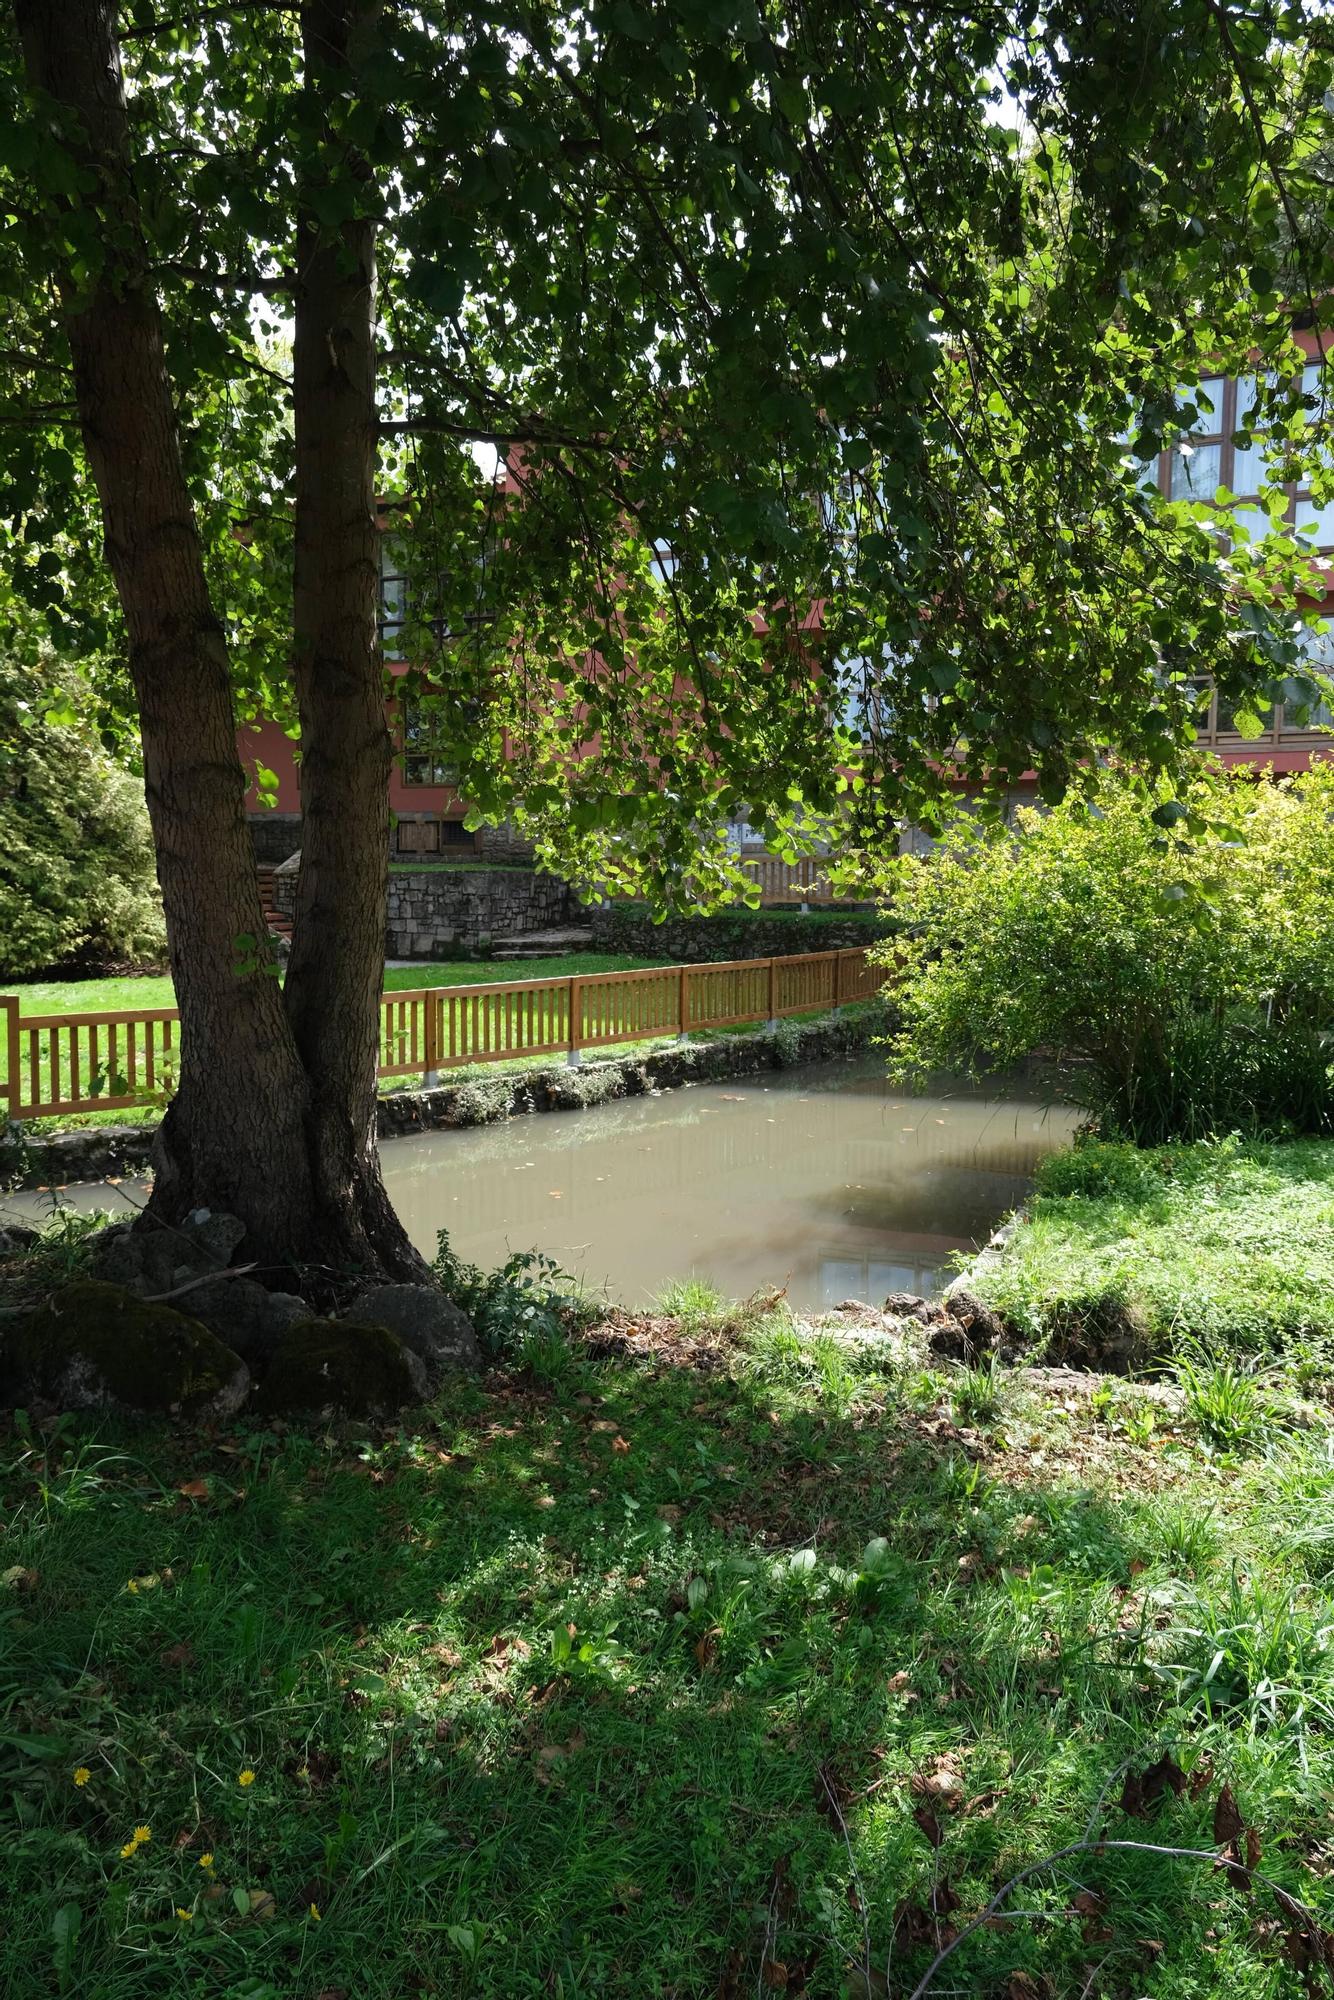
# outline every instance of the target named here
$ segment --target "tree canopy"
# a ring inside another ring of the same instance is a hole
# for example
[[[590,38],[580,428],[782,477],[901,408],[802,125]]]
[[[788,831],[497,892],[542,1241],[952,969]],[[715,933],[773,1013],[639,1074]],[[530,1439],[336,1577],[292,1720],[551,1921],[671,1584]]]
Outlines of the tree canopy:
[[[185,460],[241,710],[289,713],[293,450],[289,340],[307,189],[317,233],[366,222],[376,237],[377,480],[414,593],[408,650],[436,688],[449,751],[481,809],[535,814],[566,867],[614,865],[663,892],[699,869],[700,833],[742,805],[776,834],[845,804],[868,839],[894,814],[930,812],[947,752],[985,782],[1033,768],[1053,796],[1105,745],[1166,767],[1187,739],[1188,673],[1211,669],[1244,710],[1290,669],[1300,551],[1283,537],[1227,549],[1199,507],[1170,506],[1146,486],[1148,456],[1192,421],[1191,386],[1219,367],[1275,369],[1274,419],[1300,451],[1324,425],[1291,388],[1291,311],[1323,295],[1331,264],[1323,154],[1332,29],[1318,10],[1184,0],[1141,6],[671,4],[308,7],[305,20],[347,15],[349,59],[336,80],[312,78],[295,7],[146,3],[119,9],[143,250],[162,311]],[[115,254],[98,189],[72,155],[62,120],[9,67],[5,110],[6,492],[14,581],[69,649],[115,632],[65,371],[61,306]],[[502,489],[477,462],[490,448],[514,468]]]

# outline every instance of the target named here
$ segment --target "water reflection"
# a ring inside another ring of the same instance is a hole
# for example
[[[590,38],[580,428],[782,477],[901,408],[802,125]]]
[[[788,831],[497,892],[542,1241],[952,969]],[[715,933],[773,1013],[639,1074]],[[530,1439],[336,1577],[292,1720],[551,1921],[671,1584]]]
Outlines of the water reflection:
[[[541,1248],[627,1304],[644,1303],[671,1278],[699,1272],[733,1295],[784,1282],[795,1305],[827,1307],[849,1297],[876,1299],[891,1290],[939,1291],[953,1273],[952,1253],[979,1243],[1025,1192],[1038,1157],[1069,1138],[1075,1114],[1031,1101],[1000,1101],[963,1093],[910,1099],[886,1085],[879,1063],[872,1059],[679,1090],[577,1113],[523,1119],[480,1131],[431,1134],[391,1142],[382,1150],[388,1188],[409,1231],[424,1250],[444,1226],[459,1253],[486,1266],[515,1249]]]
[[[784,1284],[798,1307],[831,1306],[848,1297],[878,1300],[891,1290],[939,1291],[953,1273],[952,1253],[975,1247],[1023,1196],[1040,1155],[1069,1140],[1076,1114],[1031,1100],[986,1098],[963,1089],[916,1099],[890,1088],[875,1057],[850,1062],[683,1089],[579,1112],[517,1118],[501,1126],[390,1140],[381,1149],[387,1187],[415,1243],[430,1256],[443,1226],[461,1256],[487,1267],[512,1251],[538,1248],[626,1304],[643,1304],[673,1278],[695,1273],[711,1278],[727,1295],[742,1296],[763,1285]],[[132,1183],[122,1191],[98,1186],[70,1190],[68,1198],[81,1208],[116,1206],[121,1195],[142,1203],[145,1191]],[[5,1213],[45,1216],[49,1196],[7,1197]]]

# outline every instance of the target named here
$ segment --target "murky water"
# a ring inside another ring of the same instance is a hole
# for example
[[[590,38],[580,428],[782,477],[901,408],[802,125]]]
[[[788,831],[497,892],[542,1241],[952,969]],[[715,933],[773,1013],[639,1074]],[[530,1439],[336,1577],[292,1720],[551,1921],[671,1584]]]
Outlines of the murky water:
[[[578,1112],[517,1118],[497,1127],[425,1134],[386,1142],[381,1153],[388,1188],[415,1242],[430,1255],[442,1226],[460,1255],[487,1267],[514,1251],[538,1248],[626,1304],[644,1303],[672,1278],[699,1273],[733,1297],[784,1282],[796,1306],[829,1306],[849,1297],[875,1300],[898,1288],[929,1294],[952,1276],[951,1252],[979,1244],[1023,1195],[1039,1156],[1068,1141],[1077,1119],[1072,1110],[1031,1100],[986,1098],[963,1090],[910,1098],[888,1086],[877,1059],[866,1059],[682,1089]],[[79,1190],[79,1205],[107,1205],[114,1190]]]

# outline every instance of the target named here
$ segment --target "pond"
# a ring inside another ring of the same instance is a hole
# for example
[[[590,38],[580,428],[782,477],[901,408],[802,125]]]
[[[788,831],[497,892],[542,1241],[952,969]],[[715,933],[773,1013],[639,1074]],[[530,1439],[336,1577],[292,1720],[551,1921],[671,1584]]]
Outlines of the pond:
[[[493,1127],[437,1132],[386,1141],[381,1154],[389,1191],[415,1243],[429,1255],[443,1226],[460,1256],[489,1268],[513,1250],[542,1249],[592,1286],[629,1305],[644,1304],[671,1279],[697,1273],[731,1297],[783,1283],[794,1306],[818,1309],[853,1297],[877,1302],[890,1290],[939,1291],[953,1274],[952,1253],[979,1245],[1025,1193],[1039,1157],[1069,1140],[1079,1117],[1072,1109],[1021,1096],[987,1096],[953,1085],[933,1096],[908,1096],[886,1083],[880,1061],[870,1057],[661,1092],[579,1112],[521,1117]],[[107,1203],[113,1190],[78,1189],[79,1206]]]

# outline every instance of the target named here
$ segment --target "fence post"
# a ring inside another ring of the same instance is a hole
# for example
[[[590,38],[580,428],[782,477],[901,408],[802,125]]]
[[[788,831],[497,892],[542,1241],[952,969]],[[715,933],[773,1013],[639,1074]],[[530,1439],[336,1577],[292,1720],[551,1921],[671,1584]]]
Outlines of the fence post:
[[[689,968],[684,963],[679,969],[678,992],[678,1042],[687,1042],[689,1037],[688,976]]]
[[[19,998],[8,995],[0,995],[0,1006],[4,1008],[7,1079],[6,1084],[6,1116],[9,1121],[16,1122],[21,1101],[20,1070]]]
[[[765,1032],[772,1033],[778,1028],[778,960],[771,955],[768,961],[768,976],[767,1017],[764,1028]]]
[[[582,980],[576,976],[571,976],[569,983],[569,1044],[567,1056],[567,1066],[578,1067],[582,1062],[582,1052],[580,1044],[582,1027]]]
[[[428,989],[425,998],[424,1068],[423,1087],[429,1089],[437,1087],[440,1081],[439,1066],[439,1027],[442,1002],[437,989]]]

